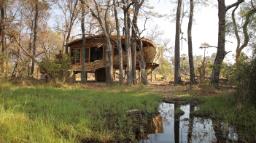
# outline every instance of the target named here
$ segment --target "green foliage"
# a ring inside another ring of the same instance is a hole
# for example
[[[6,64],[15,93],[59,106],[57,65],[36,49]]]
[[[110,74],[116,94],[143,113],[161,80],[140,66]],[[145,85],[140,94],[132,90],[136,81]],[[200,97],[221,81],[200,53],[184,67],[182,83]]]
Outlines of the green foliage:
[[[233,70],[234,66],[230,64],[223,62],[221,68],[221,73],[220,73],[222,78],[224,78],[228,80],[230,79],[233,72]]]
[[[121,88],[115,87],[108,88],[101,91],[89,90],[90,89],[70,88],[34,87],[24,88],[16,87],[10,92],[0,92],[0,105],[5,104],[5,107],[0,106],[0,142],[13,142],[17,143],[24,142],[49,143],[61,142],[65,143],[84,142],[91,140],[98,142],[104,142],[114,140],[121,140],[128,137],[135,138],[130,125],[132,123],[127,114],[127,110],[136,109],[146,112],[156,112],[158,105],[160,101],[160,97],[147,93],[140,89],[138,90],[125,91]]]
[[[172,70],[170,62],[166,59],[164,58],[161,59],[161,63],[159,67],[159,68],[156,69],[157,74],[160,74],[164,80],[170,80],[171,76],[172,76],[172,72],[171,72]]]
[[[238,102],[247,103],[245,102],[250,102],[254,104],[256,103],[256,81],[256,73],[255,75],[256,67],[256,57],[254,57],[250,60],[244,56],[242,54],[238,64],[237,62],[236,67],[234,71],[233,77],[233,81],[237,84],[238,87],[237,92],[237,98]]]
[[[66,77],[68,77],[68,71],[70,68],[71,62],[70,64],[70,59],[68,55],[61,55],[61,58],[56,58],[52,59],[44,58],[39,64],[41,72],[44,73],[48,74],[52,79],[58,79],[62,80]]]

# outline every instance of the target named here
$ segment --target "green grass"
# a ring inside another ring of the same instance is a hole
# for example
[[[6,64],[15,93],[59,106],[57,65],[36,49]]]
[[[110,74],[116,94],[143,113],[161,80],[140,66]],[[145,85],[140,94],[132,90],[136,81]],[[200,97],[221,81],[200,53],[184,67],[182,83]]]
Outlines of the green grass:
[[[145,112],[156,112],[160,100],[160,96],[153,95],[148,92],[144,92],[144,88],[140,87],[133,90],[128,90],[123,87],[114,86],[114,87],[104,88],[100,91],[89,89],[73,88],[54,88],[45,86],[29,87],[19,87],[8,84],[1,84],[0,89],[0,142],[4,142],[6,143],[13,142],[17,143],[22,142],[53,143],[57,142],[70,143],[91,140],[101,141],[122,140],[128,137],[128,138],[133,139],[134,135],[130,126],[131,122],[126,112],[132,109],[138,109]]]

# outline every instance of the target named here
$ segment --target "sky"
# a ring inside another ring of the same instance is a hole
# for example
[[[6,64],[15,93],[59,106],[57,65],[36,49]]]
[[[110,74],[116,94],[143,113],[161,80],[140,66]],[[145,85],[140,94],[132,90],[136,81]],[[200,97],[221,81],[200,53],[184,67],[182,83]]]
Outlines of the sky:
[[[209,0],[210,4],[207,6],[203,6],[195,5],[195,9],[192,33],[193,39],[193,55],[203,55],[203,50],[199,48],[202,43],[205,42],[213,46],[217,46],[218,32],[218,15],[217,0]],[[159,31],[163,32],[162,39],[170,40],[169,46],[174,48],[175,33],[175,15],[176,11],[175,10],[176,4],[171,2],[168,0],[150,0],[149,3],[154,7],[153,11],[164,14],[169,16],[162,18],[153,18],[149,21],[147,25],[149,29],[157,25]],[[227,36],[226,39],[227,40],[226,45],[226,51],[232,51],[226,56],[225,61],[230,63],[234,63],[234,58],[236,43],[235,39],[233,37]],[[181,45],[181,54],[187,54],[187,42],[182,40]],[[182,31],[186,34],[188,20],[184,19],[182,27]],[[216,53],[217,48],[211,48],[207,50],[207,54],[209,57],[212,53]],[[226,0],[226,5],[232,4],[237,0]],[[247,49],[245,49],[246,54],[251,52]]]

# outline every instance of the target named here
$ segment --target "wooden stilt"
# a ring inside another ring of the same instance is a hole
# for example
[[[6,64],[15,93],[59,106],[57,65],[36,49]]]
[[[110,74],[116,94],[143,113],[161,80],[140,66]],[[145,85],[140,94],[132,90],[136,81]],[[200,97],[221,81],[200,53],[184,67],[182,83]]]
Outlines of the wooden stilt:
[[[153,82],[153,69],[151,67],[151,82]]]
[[[139,82],[141,82],[141,70],[139,70],[138,72],[139,76],[138,74],[139,79]]]

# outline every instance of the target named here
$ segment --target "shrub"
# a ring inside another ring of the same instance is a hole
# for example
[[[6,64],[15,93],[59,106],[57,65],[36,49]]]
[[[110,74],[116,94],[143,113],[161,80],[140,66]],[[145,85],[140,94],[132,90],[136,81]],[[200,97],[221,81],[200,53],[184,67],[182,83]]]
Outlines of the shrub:
[[[64,80],[66,79],[64,78],[69,76],[69,72],[68,71],[70,68],[70,58],[68,56],[64,55],[62,55],[61,58],[47,59],[46,58],[42,60],[39,64],[41,73],[44,73],[48,75],[51,79],[56,80]]]
[[[235,79],[237,86],[237,96],[239,101],[246,102],[250,102],[256,105],[256,72],[256,57],[254,56],[251,60],[247,61],[248,60],[243,60],[239,62],[236,66],[235,75]]]

